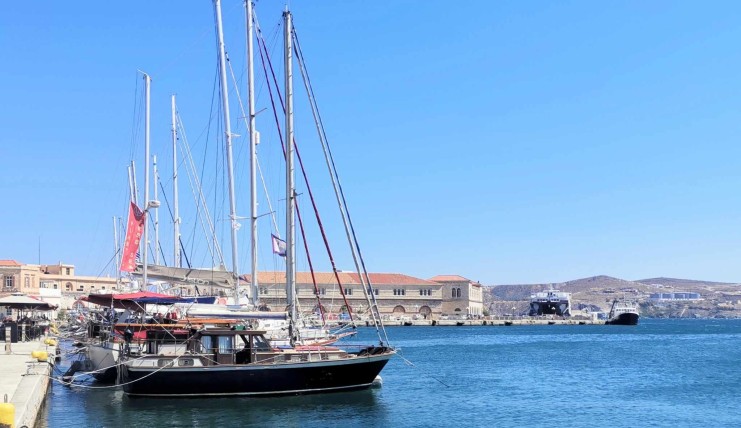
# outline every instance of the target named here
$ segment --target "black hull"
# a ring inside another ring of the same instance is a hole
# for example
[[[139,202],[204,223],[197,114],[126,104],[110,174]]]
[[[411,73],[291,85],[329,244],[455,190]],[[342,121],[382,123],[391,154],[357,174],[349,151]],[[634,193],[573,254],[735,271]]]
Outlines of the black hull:
[[[145,368],[131,368],[125,364],[121,366],[123,388],[125,393],[131,396],[179,397],[230,396],[240,395],[253,396],[299,395],[313,393],[364,389],[370,386],[393,354],[346,360],[334,361],[320,361],[308,363],[265,365],[228,365],[201,367]]]
[[[105,370],[92,373],[92,374],[96,381],[103,383],[115,383],[117,376],[117,372],[116,367],[112,367]]]
[[[638,325],[639,315],[635,313],[623,313],[611,319],[606,322],[607,325]]]

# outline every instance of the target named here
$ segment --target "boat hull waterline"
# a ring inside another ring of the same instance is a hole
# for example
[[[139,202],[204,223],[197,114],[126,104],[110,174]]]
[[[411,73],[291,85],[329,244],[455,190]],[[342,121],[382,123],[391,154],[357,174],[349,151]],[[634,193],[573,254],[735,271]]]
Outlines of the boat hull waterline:
[[[121,382],[125,393],[130,396],[165,397],[234,396],[263,396],[296,395],[325,392],[355,390],[369,388],[394,353],[334,361],[319,361],[312,363],[261,365],[230,365],[203,367],[169,367],[163,370],[159,367],[138,367],[127,364],[121,365]]]
[[[607,325],[638,325],[639,315],[636,313],[622,313],[611,319],[606,322]]]

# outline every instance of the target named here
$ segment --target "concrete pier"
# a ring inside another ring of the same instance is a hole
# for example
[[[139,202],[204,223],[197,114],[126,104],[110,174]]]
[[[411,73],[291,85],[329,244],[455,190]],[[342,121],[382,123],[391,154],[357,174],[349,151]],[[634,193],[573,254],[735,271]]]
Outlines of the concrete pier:
[[[562,318],[553,319],[530,317],[519,317],[517,318],[475,319],[460,319],[456,320],[452,319],[426,320],[392,320],[384,321],[384,326],[517,326],[540,325],[604,325],[606,321],[602,320]],[[365,321],[366,326],[372,326],[374,323]]]
[[[14,428],[26,427],[31,428],[35,425],[39,411],[43,404],[50,382],[50,378],[56,347],[44,345],[44,336],[35,341],[7,344],[0,341],[0,403],[6,395],[9,401],[15,408]],[[34,351],[46,351],[48,355],[48,362],[40,362],[30,354]],[[10,344],[10,354],[6,349]]]

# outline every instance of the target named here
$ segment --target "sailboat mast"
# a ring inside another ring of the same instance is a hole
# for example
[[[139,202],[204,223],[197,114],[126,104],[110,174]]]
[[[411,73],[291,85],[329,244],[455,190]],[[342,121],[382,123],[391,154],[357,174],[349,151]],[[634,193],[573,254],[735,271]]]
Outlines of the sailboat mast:
[[[234,295],[235,304],[239,306],[239,273],[237,243],[237,229],[236,202],[234,180],[232,150],[232,136],[231,132],[227,82],[227,74],[222,23],[221,5],[220,0],[214,0],[214,4],[217,24],[217,31],[220,75],[221,79],[221,93],[224,121],[226,144],[230,212],[232,255],[232,269],[235,276]]]
[[[181,267],[180,229],[179,205],[178,194],[178,173],[177,150],[177,137],[176,114],[176,99],[175,95],[171,95],[171,129],[172,139],[173,161],[173,191],[174,243],[174,267]]]
[[[254,75],[253,38],[253,5],[252,0],[245,0],[246,12],[247,44],[248,100],[249,131],[250,147],[250,200],[251,210],[250,219],[251,241],[251,289],[252,303],[256,309],[259,305],[259,288],[257,268],[257,184],[256,169],[257,155],[256,151],[257,141],[257,134],[255,127]]]
[[[114,245],[114,250],[115,264],[116,272],[115,270],[116,282],[116,289],[119,290],[120,288],[120,264],[121,266],[120,251],[118,237],[118,232],[117,217],[113,215],[113,223]]]
[[[145,129],[145,169],[144,212],[144,231],[142,244],[143,248],[141,252],[143,264],[143,287],[147,288],[148,244],[148,223],[146,219],[147,206],[149,202],[149,190],[150,170],[149,166],[150,152],[150,93],[151,79],[148,74],[143,73],[145,85],[145,119],[144,123]]]
[[[293,163],[294,153],[293,102],[292,69],[292,41],[291,37],[292,23],[291,14],[287,9],[283,14],[284,19],[285,79],[286,117],[285,129],[286,147],[286,230],[287,235],[286,244],[286,272],[287,302],[290,308],[289,336],[292,346],[295,340],[295,324],[297,320],[295,273],[295,200],[294,167]]]
[[[155,236],[154,241],[154,262],[157,266],[160,264],[159,241],[159,223],[158,208],[154,208],[154,232]],[[153,159],[154,190],[154,200],[158,200],[158,192],[159,178],[157,166],[157,158],[154,154]]]

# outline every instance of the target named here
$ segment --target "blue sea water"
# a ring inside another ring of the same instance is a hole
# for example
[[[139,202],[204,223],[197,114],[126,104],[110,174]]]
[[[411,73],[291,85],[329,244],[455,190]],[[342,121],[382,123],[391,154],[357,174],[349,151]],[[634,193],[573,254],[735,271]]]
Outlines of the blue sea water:
[[[392,360],[382,373],[384,387],[365,391],[279,398],[165,399],[129,399],[117,388],[94,389],[95,383],[69,388],[54,382],[38,427],[169,427],[328,426],[332,427],[515,426],[626,427],[741,426],[741,320],[642,320],[638,326],[561,326],[395,327],[387,328],[392,344],[400,348],[400,356]],[[375,330],[363,327],[354,342],[373,342]]]

